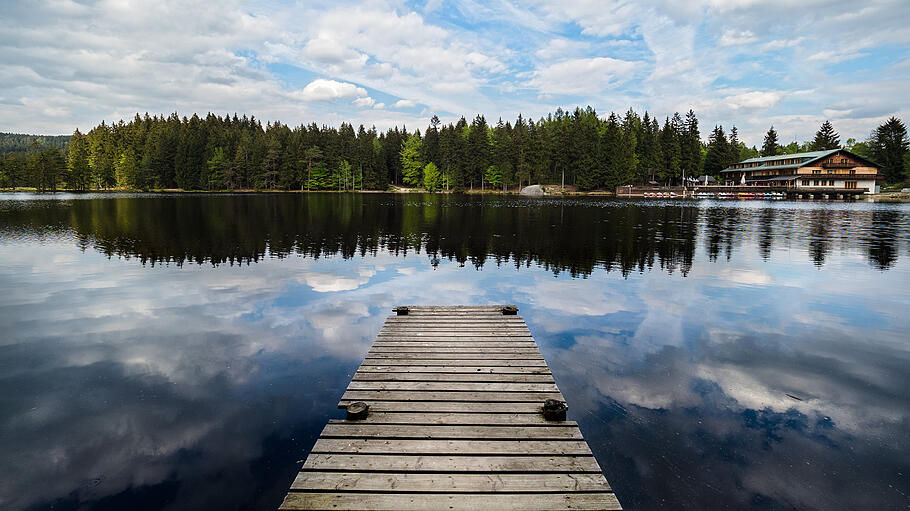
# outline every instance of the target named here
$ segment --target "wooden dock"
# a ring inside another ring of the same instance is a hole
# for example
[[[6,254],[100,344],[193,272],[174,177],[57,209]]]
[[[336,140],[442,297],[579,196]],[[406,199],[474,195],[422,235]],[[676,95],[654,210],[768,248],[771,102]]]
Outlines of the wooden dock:
[[[568,510],[620,510],[620,505],[575,422],[558,417],[548,421],[541,409],[547,399],[564,400],[527,326],[515,309],[502,306],[397,307],[398,314],[389,317],[338,405],[352,415],[362,402],[369,406],[367,417],[359,420],[329,420],[282,503],[282,510]]]

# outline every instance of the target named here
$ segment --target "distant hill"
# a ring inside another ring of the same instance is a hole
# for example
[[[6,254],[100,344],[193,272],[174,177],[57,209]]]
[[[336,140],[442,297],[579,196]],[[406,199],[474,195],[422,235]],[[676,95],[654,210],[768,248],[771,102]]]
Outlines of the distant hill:
[[[67,144],[71,137],[70,135],[36,135],[9,133],[0,133],[0,155],[11,153],[24,153],[29,151],[35,141],[40,148],[52,147],[61,149]]]

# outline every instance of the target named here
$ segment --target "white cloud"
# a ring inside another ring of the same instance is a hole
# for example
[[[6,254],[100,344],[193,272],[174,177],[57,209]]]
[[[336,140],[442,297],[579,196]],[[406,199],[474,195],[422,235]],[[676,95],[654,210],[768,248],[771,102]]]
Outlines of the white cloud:
[[[724,30],[724,32],[719,41],[719,45],[723,47],[747,44],[758,40],[757,36],[750,30],[741,30],[741,31],[730,29]]]
[[[355,98],[361,98],[367,95],[367,91],[363,88],[350,83],[335,81],[336,80],[316,79],[311,82],[301,91],[296,95],[305,101],[333,101],[338,99]]]
[[[326,38],[317,38],[309,41],[304,47],[302,51],[304,58],[310,59],[327,64],[332,65],[336,71],[355,70],[364,67],[368,59],[367,55],[355,51],[332,39]]]
[[[570,59],[546,66],[534,72],[530,83],[543,94],[562,94],[573,95],[596,94],[620,82],[632,79],[640,63],[603,57]]]
[[[351,103],[358,107],[365,108],[375,105],[375,100],[368,96],[366,97],[362,97],[356,99]]]
[[[416,106],[416,105],[415,101],[403,99],[398,101],[392,106],[395,108],[410,108]]]
[[[727,96],[722,100],[726,105],[733,110],[746,109],[767,109],[777,104],[782,99],[783,95],[780,91],[753,91],[745,93]]]
[[[432,112],[447,121],[482,112],[487,118],[544,115],[557,107],[590,104],[602,111],[630,106],[662,116],[694,107],[704,125],[736,124],[747,144],[758,143],[771,118],[792,115],[808,118],[837,113],[847,136],[863,137],[879,114],[906,116],[905,94],[879,95],[858,90],[850,92],[874,106],[842,105],[845,96],[832,93],[857,80],[851,69],[863,61],[867,91],[892,90],[884,82],[894,79],[906,90],[910,68],[902,56],[910,44],[910,32],[905,29],[910,3],[891,0],[863,4],[841,0],[821,0],[802,3],[698,0],[682,4],[668,1],[586,0],[506,2],[489,5],[471,0],[412,6],[396,0],[315,1],[292,5],[227,0],[215,11],[205,4],[164,0],[154,3],[0,2],[0,19],[15,19],[0,36],[0,130],[63,133],[142,112],[219,113],[236,112],[288,123],[309,122],[420,126]],[[374,114],[385,107],[375,97],[406,98],[422,109],[419,113],[402,103],[381,119]],[[812,96],[796,96],[793,91],[817,89]],[[891,53],[895,58],[856,59]],[[742,45],[748,45],[749,59],[743,59]],[[85,29],[91,26],[106,26],[104,31]]]
[[[543,59],[550,59],[563,57],[574,56],[579,53],[588,50],[591,46],[590,42],[572,40],[560,37],[552,39],[547,43],[535,52],[536,56]]]

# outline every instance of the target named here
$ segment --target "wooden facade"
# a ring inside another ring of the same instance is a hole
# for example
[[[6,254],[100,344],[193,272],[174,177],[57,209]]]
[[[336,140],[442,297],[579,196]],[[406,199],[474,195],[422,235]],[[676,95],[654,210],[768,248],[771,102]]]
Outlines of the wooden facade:
[[[877,193],[877,183],[881,178],[878,172],[878,165],[844,149],[823,151],[747,159],[723,170],[724,181],[731,184],[745,184],[755,186],[765,186],[782,187],[798,191],[802,190],[827,191],[834,194],[857,190],[864,193]]]

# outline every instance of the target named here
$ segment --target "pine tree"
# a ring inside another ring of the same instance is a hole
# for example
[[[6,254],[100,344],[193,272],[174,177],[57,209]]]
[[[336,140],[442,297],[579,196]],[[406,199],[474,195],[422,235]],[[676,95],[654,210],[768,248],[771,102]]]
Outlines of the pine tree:
[[[664,164],[662,169],[658,176],[662,182],[666,182],[678,178],[681,174],[681,150],[679,136],[682,120],[678,113],[675,113],[672,119],[667,118],[663,127],[660,138],[661,147],[664,158]]]
[[[495,165],[490,165],[486,170],[484,174],[485,180],[486,185],[493,189],[499,187],[502,183],[502,172],[500,168]]]
[[[826,120],[817,132],[813,141],[810,146],[812,151],[820,151],[840,148],[840,139],[838,133],[834,131],[834,129],[830,121]]]
[[[702,154],[702,145],[698,125],[698,121],[693,110],[690,110],[686,115],[684,126],[681,126],[680,141],[680,166],[684,177],[689,176],[695,176],[699,174]]]
[[[216,147],[212,158],[207,161],[207,165],[209,170],[208,174],[209,178],[208,189],[213,190],[221,190],[227,188],[227,182],[226,175],[230,166],[227,158],[222,147]]]
[[[729,154],[727,162],[727,166],[740,161],[743,159],[742,152],[744,146],[738,137],[738,130],[735,125],[731,129],[729,141]]]
[[[440,172],[437,166],[432,162],[430,162],[424,167],[423,172],[424,186],[427,191],[434,192],[444,189],[445,185],[445,178]]]
[[[74,133],[67,146],[68,150],[67,167],[68,171],[67,178],[67,184],[70,189],[81,191],[85,191],[89,188],[91,179],[91,170],[89,164],[89,149],[88,142],[85,136],[77,129]]]
[[[139,162],[136,152],[132,147],[127,146],[121,153],[115,165],[117,185],[129,189],[141,189]]]
[[[779,145],[777,132],[772,125],[766,134],[764,139],[762,148],[760,153],[762,157],[774,156],[780,153],[781,149]]]
[[[730,147],[722,126],[715,126],[709,139],[704,169],[705,174],[713,176],[719,175],[721,171],[729,165],[731,152]]]
[[[433,115],[424,137],[423,144],[423,160],[429,163],[439,163],[439,126],[441,122],[437,116]]]
[[[421,161],[421,152],[422,142],[420,137],[416,134],[408,137],[405,142],[400,151],[401,164],[404,184],[411,186],[419,186],[422,180],[423,163]]]
[[[868,143],[872,159],[881,165],[886,182],[894,183],[903,181],[907,177],[908,159],[910,152],[910,143],[906,127],[902,121],[893,116],[884,123],[876,128],[870,137]]]

